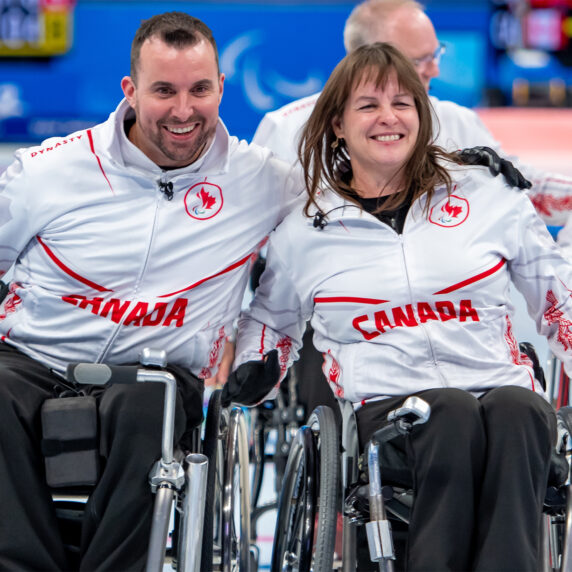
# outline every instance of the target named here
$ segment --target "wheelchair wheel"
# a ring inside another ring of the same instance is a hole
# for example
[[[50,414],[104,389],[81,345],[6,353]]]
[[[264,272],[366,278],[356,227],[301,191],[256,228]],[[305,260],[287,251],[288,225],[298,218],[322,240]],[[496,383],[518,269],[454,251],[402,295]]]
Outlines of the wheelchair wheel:
[[[235,407],[230,414],[226,447],[222,504],[222,533],[221,537],[222,559],[222,572],[241,571],[251,571],[251,564],[250,541],[251,537],[250,516],[251,509],[250,502],[249,461],[246,424],[242,410]]]
[[[279,506],[272,559],[272,570],[292,572],[331,572],[333,564],[339,490],[338,432],[333,412],[330,408],[321,406],[312,413],[307,424],[299,430],[291,447],[285,472]]]
[[[220,389],[211,394],[207,413],[203,451],[209,460],[207,484],[201,564],[201,570],[207,572],[251,571],[250,538],[250,508],[248,444],[244,416],[241,409],[235,408],[231,411],[222,408],[220,401]]]
[[[205,424],[205,431],[203,443],[203,452],[208,460],[207,482],[201,562],[201,571],[210,572],[216,569],[220,570],[220,521],[223,480],[224,450],[224,435],[228,421],[228,417],[223,410],[220,402],[221,390],[216,390],[210,395]],[[215,551],[215,545],[219,549]]]

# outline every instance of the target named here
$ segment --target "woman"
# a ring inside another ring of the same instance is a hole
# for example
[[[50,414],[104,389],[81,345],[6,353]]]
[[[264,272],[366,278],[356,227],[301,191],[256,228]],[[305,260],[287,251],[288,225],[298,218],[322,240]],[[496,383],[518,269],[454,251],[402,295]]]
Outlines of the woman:
[[[412,394],[421,395],[433,408],[429,423],[414,429],[404,446],[416,489],[406,557],[407,570],[537,570],[542,501],[546,490],[550,452],[555,440],[555,415],[533,375],[531,362],[520,353],[511,329],[510,280],[523,293],[540,332],[548,337],[555,354],[571,369],[572,361],[572,268],[565,262],[525,195],[511,188],[482,168],[456,165],[455,158],[431,144],[431,108],[425,91],[409,61],[390,45],[376,44],[360,48],[343,59],[328,81],[303,132],[300,153],[308,195],[305,207],[287,217],[270,238],[266,269],[249,312],[240,320],[236,363],[265,372],[268,381],[278,353],[282,374],[296,356],[306,319],[311,319],[315,345],[324,355],[324,371],[335,394],[355,404],[361,443],[380,425],[386,413]],[[265,365],[260,359],[268,353],[271,357]]]

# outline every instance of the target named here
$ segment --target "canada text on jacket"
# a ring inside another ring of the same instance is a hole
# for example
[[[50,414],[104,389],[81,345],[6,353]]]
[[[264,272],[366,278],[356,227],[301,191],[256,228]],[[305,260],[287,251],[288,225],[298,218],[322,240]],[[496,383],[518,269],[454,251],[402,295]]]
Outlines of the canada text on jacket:
[[[82,295],[69,295],[61,297],[63,301],[84,309],[90,309],[91,313],[107,318],[116,323],[122,322],[124,326],[172,326],[179,327],[183,326],[188,299],[178,298],[171,302],[158,302],[154,304],[142,301],[135,302],[116,298],[105,300],[100,297],[88,298]]]
[[[472,305],[471,300],[462,300],[457,304],[452,301],[438,301],[432,305],[427,302],[419,302],[415,304],[408,304],[402,307],[398,306],[388,310],[379,310],[370,315],[366,314],[355,317],[352,322],[353,327],[361,333],[366,340],[370,340],[390,329],[397,327],[415,327],[430,320],[435,320],[444,322],[453,319],[463,322],[468,320],[479,321],[478,313]],[[362,323],[374,321],[376,330],[368,331],[362,327]]]

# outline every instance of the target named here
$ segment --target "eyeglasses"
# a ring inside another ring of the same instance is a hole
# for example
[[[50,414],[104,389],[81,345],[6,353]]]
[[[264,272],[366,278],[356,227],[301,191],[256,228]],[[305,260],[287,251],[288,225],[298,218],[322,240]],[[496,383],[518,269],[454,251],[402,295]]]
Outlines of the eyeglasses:
[[[445,53],[446,49],[446,45],[443,43],[441,41],[439,45],[433,53],[419,58],[412,58],[411,61],[415,67],[420,67],[430,63],[434,62],[439,65],[441,57]]]

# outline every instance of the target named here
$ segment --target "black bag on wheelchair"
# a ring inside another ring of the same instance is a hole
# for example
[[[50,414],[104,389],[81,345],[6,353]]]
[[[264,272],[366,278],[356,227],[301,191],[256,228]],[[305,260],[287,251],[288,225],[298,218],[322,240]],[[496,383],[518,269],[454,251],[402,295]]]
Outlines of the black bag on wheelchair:
[[[42,451],[45,461],[46,479],[48,486],[55,488],[64,487],[93,486],[99,478],[99,450],[97,405],[95,397],[82,395],[75,395],[70,397],[59,397],[48,399],[42,404],[41,417],[43,435],[42,444]]]

